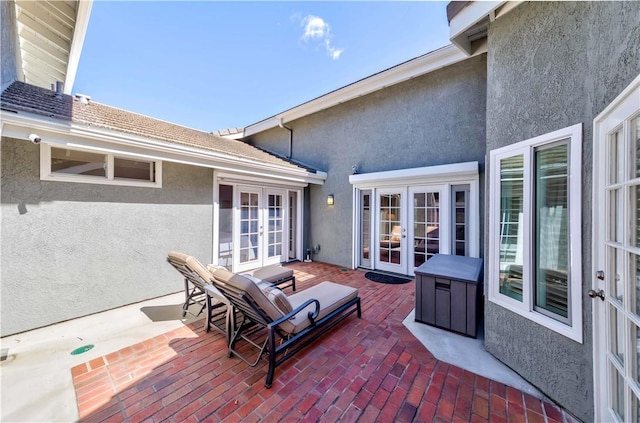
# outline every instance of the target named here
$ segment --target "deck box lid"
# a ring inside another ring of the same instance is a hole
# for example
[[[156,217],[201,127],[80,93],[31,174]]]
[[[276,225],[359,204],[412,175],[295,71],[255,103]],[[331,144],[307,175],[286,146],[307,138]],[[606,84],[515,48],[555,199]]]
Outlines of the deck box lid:
[[[478,283],[482,281],[483,261],[481,258],[475,258],[463,256],[458,256],[443,254],[436,254],[415,270],[415,274],[425,275],[429,276],[438,277],[470,283]]]

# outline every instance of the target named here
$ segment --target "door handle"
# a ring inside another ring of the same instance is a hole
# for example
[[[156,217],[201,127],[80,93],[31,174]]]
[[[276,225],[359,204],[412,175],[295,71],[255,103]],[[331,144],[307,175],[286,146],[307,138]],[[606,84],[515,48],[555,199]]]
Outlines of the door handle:
[[[599,298],[603,301],[605,300],[605,295],[604,290],[601,289],[597,291],[596,291],[592,289],[588,291],[589,298],[590,296],[592,299]]]

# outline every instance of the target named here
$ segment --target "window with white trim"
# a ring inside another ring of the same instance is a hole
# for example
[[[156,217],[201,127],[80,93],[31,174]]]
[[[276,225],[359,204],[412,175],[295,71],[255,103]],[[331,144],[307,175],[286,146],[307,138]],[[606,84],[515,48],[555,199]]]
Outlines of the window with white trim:
[[[41,180],[117,185],[149,187],[162,187],[161,171],[163,162],[154,160],[106,152],[86,150],[46,144],[41,144]]]
[[[489,264],[489,300],[581,343],[582,342],[581,261],[581,157],[582,125],[578,124],[561,130],[491,151],[490,156],[491,199],[489,207],[490,219],[490,245],[487,257]]]

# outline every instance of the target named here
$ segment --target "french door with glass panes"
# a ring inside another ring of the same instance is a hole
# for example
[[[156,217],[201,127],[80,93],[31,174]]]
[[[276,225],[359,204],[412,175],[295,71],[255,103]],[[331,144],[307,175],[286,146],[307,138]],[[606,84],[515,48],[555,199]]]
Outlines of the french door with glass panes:
[[[378,269],[391,272],[406,274],[408,269],[407,238],[407,223],[406,189],[401,190],[395,189],[390,190],[379,190],[377,197],[377,241],[376,268]]]
[[[453,222],[449,219],[448,192],[444,186],[430,186],[409,188],[411,206],[410,211],[410,234],[412,255],[410,259],[412,270],[421,265],[434,255],[443,252],[441,247],[449,241],[449,231],[442,229],[452,226]]]
[[[442,215],[447,216],[449,212],[447,191],[441,186],[431,186],[427,187],[405,187],[401,189],[379,190],[377,197],[377,251],[375,268],[381,270],[404,274],[412,274],[414,269],[422,264],[435,254],[441,253],[441,244],[449,239],[449,231],[441,231],[442,221]],[[451,224],[447,218],[444,223],[447,227]]]
[[[593,305],[595,408],[595,421],[639,421],[640,417],[640,75],[605,111],[595,119],[594,132],[593,210],[594,252],[593,284],[588,293]]]
[[[234,271],[239,272],[279,263],[285,261],[288,254],[288,248],[285,252],[284,240],[283,236],[286,232],[286,210],[285,205],[286,191],[266,188],[243,186],[238,186],[236,198],[236,212],[234,236],[235,236],[234,245],[238,246],[234,267]]]

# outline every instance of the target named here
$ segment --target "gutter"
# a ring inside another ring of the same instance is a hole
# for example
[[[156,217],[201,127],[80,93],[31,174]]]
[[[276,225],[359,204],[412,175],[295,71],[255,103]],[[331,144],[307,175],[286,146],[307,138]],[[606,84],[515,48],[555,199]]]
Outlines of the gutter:
[[[327,176],[326,172],[319,171],[315,173],[302,169],[285,168],[274,164],[260,162],[242,157],[231,156],[208,150],[175,143],[165,142],[150,138],[126,134],[95,127],[86,127],[70,123],[61,123],[51,120],[32,116],[22,113],[18,114],[0,110],[0,119],[2,126],[2,136],[28,140],[29,134],[37,132],[44,143],[80,147],[150,158],[158,160],[167,160],[187,164],[222,169],[229,171],[322,185]]]
[[[288,152],[287,159],[291,159],[292,155],[293,132],[292,128],[288,127],[283,124],[283,120],[284,119],[280,118],[279,125],[279,127],[284,129],[288,131],[289,133],[289,147]]]

